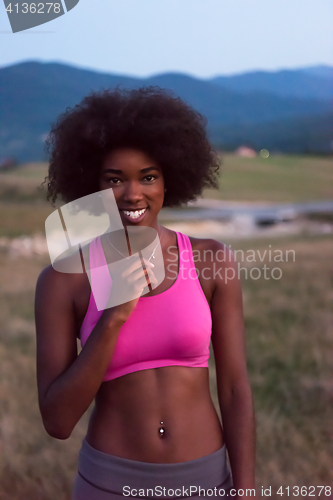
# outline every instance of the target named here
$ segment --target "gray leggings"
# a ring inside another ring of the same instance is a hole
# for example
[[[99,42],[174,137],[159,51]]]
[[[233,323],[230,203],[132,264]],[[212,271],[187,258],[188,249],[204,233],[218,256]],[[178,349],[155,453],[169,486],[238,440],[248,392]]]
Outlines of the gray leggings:
[[[101,452],[92,447],[84,440],[80,451],[78,472],[73,486],[72,500],[131,500],[144,498],[161,500],[173,498],[175,500],[189,497],[193,499],[220,498],[230,497],[228,493],[232,485],[232,478],[227,463],[225,445],[219,450],[205,457],[181,463],[161,464],[134,461],[118,457]]]

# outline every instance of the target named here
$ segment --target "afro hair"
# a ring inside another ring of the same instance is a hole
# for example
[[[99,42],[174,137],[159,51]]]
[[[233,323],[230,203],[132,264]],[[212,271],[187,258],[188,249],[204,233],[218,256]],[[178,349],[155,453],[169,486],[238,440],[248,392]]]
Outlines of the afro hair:
[[[78,105],[59,116],[50,133],[46,143],[50,158],[49,174],[47,179],[48,197],[54,203],[58,195],[67,203],[100,190],[99,185],[100,172],[104,159],[111,151],[122,148],[131,148],[143,151],[157,162],[162,169],[166,190],[164,206],[179,206],[197,198],[205,187],[218,188],[218,175],[219,165],[216,153],[209,142],[206,131],[206,119],[199,113],[169,91],[156,87],[146,87],[133,90],[119,89],[94,92],[85,97]]]

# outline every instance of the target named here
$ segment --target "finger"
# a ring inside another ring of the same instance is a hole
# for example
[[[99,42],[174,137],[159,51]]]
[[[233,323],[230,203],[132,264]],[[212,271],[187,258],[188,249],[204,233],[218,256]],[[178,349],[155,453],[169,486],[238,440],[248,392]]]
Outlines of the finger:
[[[138,278],[137,277],[141,276],[142,273],[147,276],[148,275],[154,275],[152,267],[154,267],[154,265],[152,263],[148,268],[142,267],[142,266],[137,268],[129,274],[127,271],[127,274],[123,273],[124,277],[124,278],[128,279],[129,277],[131,281],[132,281]]]
[[[153,284],[157,286],[159,283],[157,279],[155,278],[152,280],[150,280],[151,284]]]
[[[156,266],[150,261],[145,259],[144,258],[144,262],[145,266],[149,267],[153,267],[152,268]]]
[[[126,268],[124,269],[121,275],[124,277],[126,277],[138,269],[142,269],[142,264],[140,259],[138,258],[134,260],[136,261],[129,263],[128,262]]]
[[[128,276],[132,273],[138,269],[142,269],[143,268],[142,263],[140,259],[137,259],[132,263],[123,271],[122,275],[124,278]],[[146,267],[147,268],[152,269],[154,266],[154,264],[149,261],[145,261],[144,259],[144,263]]]
[[[158,284],[158,281],[155,275],[153,274],[155,273],[149,272],[151,273],[147,274],[147,278],[150,282],[150,283],[154,284]]]
[[[134,283],[143,276],[146,280],[146,273],[142,268],[138,269],[132,273],[126,278],[129,284],[130,283]]]
[[[145,286],[148,284],[153,284],[157,286],[158,285],[158,281],[153,272],[151,271],[150,270],[149,275],[147,271],[145,271],[144,276],[145,281],[144,281],[143,280],[143,276],[141,274],[139,275],[135,273],[134,272],[132,277],[131,275],[129,278],[131,280],[133,276],[133,281],[130,281],[131,284],[134,285],[140,280],[142,279],[143,283],[144,282]],[[139,282],[142,283],[141,281]]]
[[[147,281],[145,277],[142,277],[134,283],[132,284],[132,288],[135,290],[138,295],[141,295],[142,291],[147,287]]]

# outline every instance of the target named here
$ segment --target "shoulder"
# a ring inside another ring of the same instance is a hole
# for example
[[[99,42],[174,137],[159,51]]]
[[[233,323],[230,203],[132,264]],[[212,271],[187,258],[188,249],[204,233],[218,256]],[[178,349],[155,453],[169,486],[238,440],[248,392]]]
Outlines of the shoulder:
[[[234,255],[231,249],[228,245],[224,243],[211,238],[196,238],[191,236],[189,237],[193,251],[201,257],[210,257],[210,262],[221,263],[229,263],[235,261]]]
[[[51,264],[50,265],[43,269],[39,275],[37,281],[37,288],[43,287],[47,287],[52,286],[60,282],[65,282],[66,280],[66,273],[59,272],[55,270]]]
[[[36,289],[36,296],[35,294],[36,305],[41,304],[49,303],[55,300],[58,302],[59,299],[68,299],[71,295],[70,291],[71,289],[71,281],[70,276],[65,273],[58,272],[50,265],[41,271],[37,280]]]
[[[42,270],[38,277],[36,287],[36,296],[37,300],[41,295],[46,295],[49,297],[60,296],[65,299],[72,298],[75,296],[76,291],[86,283],[87,279],[86,273],[83,272],[82,267],[80,272],[76,265],[72,265],[72,258],[65,258],[63,264],[64,264],[63,268],[65,272],[58,270],[51,264]]]
[[[225,293],[222,291],[229,292],[231,287],[239,287],[238,270],[237,264],[233,252],[227,244],[210,238],[206,239],[194,238],[190,238],[192,247],[193,261],[200,277],[201,275],[205,281],[209,281],[212,298],[218,292]]]
[[[56,258],[54,262],[45,268],[39,275],[38,282],[44,283],[61,282],[71,283],[81,276],[85,274],[85,265],[82,264],[88,264],[89,252],[89,245],[85,245],[81,247],[81,253],[78,248],[74,251],[70,249]]]
[[[192,236],[188,236],[191,242],[192,247],[202,249],[200,248],[209,249],[213,249],[211,250],[229,248],[226,244],[216,240],[212,238],[197,238]]]

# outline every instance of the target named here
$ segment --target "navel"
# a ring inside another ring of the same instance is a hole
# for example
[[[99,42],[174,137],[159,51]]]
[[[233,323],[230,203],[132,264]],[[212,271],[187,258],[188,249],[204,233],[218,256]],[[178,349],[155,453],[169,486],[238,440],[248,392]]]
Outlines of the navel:
[[[158,430],[159,435],[162,439],[165,435],[165,428],[163,426],[164,422],[162,420],[160,423],[160,426]]]

